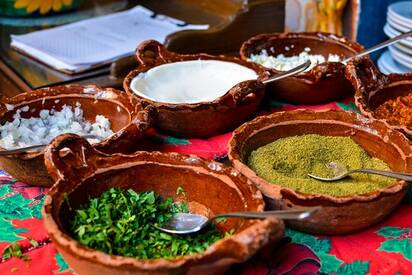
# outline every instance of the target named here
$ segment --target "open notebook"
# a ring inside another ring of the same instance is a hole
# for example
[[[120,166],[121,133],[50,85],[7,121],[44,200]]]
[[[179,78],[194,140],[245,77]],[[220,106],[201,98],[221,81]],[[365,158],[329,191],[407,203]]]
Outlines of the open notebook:
[[[207,29],[209,25],[192,25],[173,18],[162,15],[158,15],[151,11],[141,6],[137,6],[129,10],[78,22],[45,30],[30,33],[22,35],[11,35],[11,46],[15,49],[22,52],[47,65],[60,71],[68,73],[76,73],[81,72],[107,64],[127,55],[131,55],[139,43],[147,39],[153,39],[163,42],[168,34],[178,31],[188,29]]]

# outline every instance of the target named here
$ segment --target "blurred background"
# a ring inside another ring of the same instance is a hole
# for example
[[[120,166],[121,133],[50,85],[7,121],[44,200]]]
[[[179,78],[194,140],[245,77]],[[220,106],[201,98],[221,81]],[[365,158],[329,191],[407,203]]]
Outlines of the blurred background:
[[[11,96],[21,91],[65,83],[96,84],[102,86],[120,87],[124,76],[135,64],[131,49],[128,57],[123,57],[110,63],[82,72],[72,72],[62,71],[45,64],[40,57],[11,47],[11,35],[25,34],[100,16],[127,10],[139,5],[151,10],[154,16],[162,14],[193,24],[207,24],[209,28],[202,30],[183,30],[167,35],[164,42],[169,49],[182,53],[205,52],[215,54],[229,54],[236,55],[242,42],[255,34],[269,32],[282,32],[321,31],[342,34],[368,47],[411,28],[408,21],[402,21],[396,10],[389,14],[388,6],[399,1],[389,0],[197,0],[171,0],[167,1],[155,0],[145,1],[129,0],[0,0],[0,85],[4,96]],[[407,67],[409,59],[412,60],[412,46],[407,43],[398,47],[393,47],[389,50],[374,53],[372,57],[378,64],[380,69],[386,73],[393,72],[404,72],[412,69]],[[410,0],[406,5],[412,7]],[[404,64],[397,61],[402,60]]]

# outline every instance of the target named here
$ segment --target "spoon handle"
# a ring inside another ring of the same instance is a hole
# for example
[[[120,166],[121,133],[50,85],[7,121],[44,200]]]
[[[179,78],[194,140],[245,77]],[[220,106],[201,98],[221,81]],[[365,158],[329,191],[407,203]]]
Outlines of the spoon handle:
[[[359,173],[357,172],[363,173],[367,173],[372,174],[385,176],[407,181],[412,182],[412,174],[410,173],[404,173],[398,172],[386,171],[370,169],[358,169],[350,171],[349,170],[348,174],[355,173]]]
[[[233,212],[220,214],[215,216],[210,219],[214,219],[230,217],[239,217],[257,219],[261,219],[271,217],[275,217],[279,219],[289,220],[294,219],[303,219],[308,217],[312,214],[320,209],[320,207],[315,207],[299,210],[279,210],[259,212]]]
[[[410,31],[394,37],[365,50],[360,53],[353,56],[347,58],[340,62],[344,63],[348,62],[351,59],[355,57],[360,57],[388,46],[398,41],[408,37],[412,35],[412,31]]]
[[[25,147],[15,149],[5,150],[1,150],[0,148],[0,155],[10,155],[14,154],[25,153],[38,149],[42,149],[48,145],[46,144],[42,144],[40,145],[36,145]],[[99,137],[99,136],[91,134],[87,135],[83,135],[82,137],[88,139],[98,139]]]
[[[267,79],[262,81],[263,84],[267,84],[273,82],[287,77],[292,76],[301,72],[307,69],[311,64],[310,60],[308,60],[298,66],[297,66],[290,70],[282,72],[271,77]]]
[[[23,153],[34,150],[39,149],[41,149],[45,147],[47,145],[36,145],[32,146],[15,149],[5,150],[1,150],[0,153],[0,155],[9,155]]]

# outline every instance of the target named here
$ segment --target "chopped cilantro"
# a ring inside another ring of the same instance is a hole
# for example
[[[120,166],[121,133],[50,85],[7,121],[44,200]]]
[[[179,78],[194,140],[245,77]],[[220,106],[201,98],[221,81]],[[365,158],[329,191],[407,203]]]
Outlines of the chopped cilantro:
[[[153,192],[146,192],[138,193],[130,189],[124,190],[112,188],[97,198],[91,199],[88,204],[75,211],[75,216],[71,223],[71,233],[75,239],[84,245],[110,254],[133,257],[140,259],[174,258],[186,255],[191,255],[202,252],[215,242],[225,236],[214,227],[210,227],[199,233],[188,235],[175,235],[162,232],[156,229],[152,224],[162,224],[171,218],[174,213],[181,212],[187,212],[187,203],[174,203],[171,198],[164,199]],[[179,194],[183,190],[178,188]]]
[[[7,246],[4,250],[2,254],[3,261],[4,260],[6,260],[12,257],[14,257],[27,261],[31,259],[28,256],[24,255],[20,245],[16,242],[13,242]]]
[[[28,239],[33,248],[36,248],[40,245],[39,242],[29,237],[28,238]]]
[[[176,191],[176,195],[183,195],[181,196],[186,197],[186,193],[184,189],[180,186],[179,186]]]

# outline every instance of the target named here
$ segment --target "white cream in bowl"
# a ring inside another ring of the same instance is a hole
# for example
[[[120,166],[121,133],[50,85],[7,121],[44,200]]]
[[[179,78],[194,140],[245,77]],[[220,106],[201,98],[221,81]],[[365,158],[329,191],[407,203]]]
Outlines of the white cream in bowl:
[[[130,88],[135,94],[153,101],[165,103],[189,103],[210,102],[224,95],[236,84],[243,81],[257,79],[258,75],[254,70],[236,63],[232,62],[213,60],[191,60],[165,64],[153,68],[144,73],[141,73],[131,80]]]

